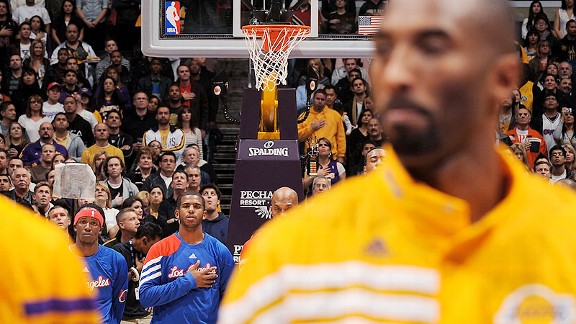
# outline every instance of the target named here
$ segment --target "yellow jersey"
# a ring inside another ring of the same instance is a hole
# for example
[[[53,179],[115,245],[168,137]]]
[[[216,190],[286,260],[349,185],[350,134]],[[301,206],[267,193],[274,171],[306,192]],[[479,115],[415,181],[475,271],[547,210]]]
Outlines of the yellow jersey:
[[[397,159],[391,148],[387,147],[387,162],[369,174],[351,179],[267,224],[255,234],[247,254],[248,261],[233,275],[222,305],[219,319],[221,323],[383,322],[388,323],[576,323],[576,234],[576,195],[567,188],[551,187],[544,181],[525,172],[525,168],[500,148],[499,154],[510,183],[506,197],[479,221],[473,224],[469,207],[466,202],[413,180]]]
[[[95,300],[87,285],[88,278],[81,259],[69,251],[69,238],[65,231],[21,206],[4,197],[0,197],[0,254],[1,263],[0,270],[0,323],[99,323],[101,316],[97,310]]]

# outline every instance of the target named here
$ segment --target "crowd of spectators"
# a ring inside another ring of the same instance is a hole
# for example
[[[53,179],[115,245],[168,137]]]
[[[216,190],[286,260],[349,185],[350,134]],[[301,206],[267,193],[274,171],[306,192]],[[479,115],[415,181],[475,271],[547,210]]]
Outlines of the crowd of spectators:
[[[522,22],[520,40],[517,44],[519,56],[522,62],[522,77],[517,88],[500,104],[499,126],[498,133],[501,140],[511,145],[512,151],[525,165],[528,171],[538,173],[553,183],[559,182],[574,187],[574,150],[576,139],[574,132],[574,110],[576,106],[576,97],[573,90],[574,72],[576,65],[576,20],[573,0],[562,0],[561,8],[555,10],[554,19],[550,20],[545,13],[541,1],[531,1],[527,16]]]
[[[212,147],[207,146],[206,137],[216,130],[217,99],[211,89],[211,81],[214,75],[205,65],[205,60],[201,58],[171,60],[144,56],[138,51],[138,27],[130,38],[122,37],[127,31],[117,32],[120,24],[136,24],[140,6],[135,2],[97,0],[59,1],[58,5],[37,0],[10,2],[2,0],[0,4],[0,50],[1,136],[8,160],[21,160],[24,167],[31,171],[29,188],[32,192],[35,183],[46,181],[51,184],[48,174],[61,159],[89,164],[94,171],[97,179],[105,184],[111,193],[112,206],[104,208],[118,208],[125,199],[144,191],[150,194],[154,185],[161,187],[164,201],[173,196],[171,177],[176,169],[184,171],[199,167],[200,181],[189,179],[190,187],[197,189],[211,183],[217,184],[217,176],[212,167]],[[306,59],[306,67],[291,74],[298,88],[298,107],[301,112],[312,105],[310,117],[298,127],[300,140],[316,151],[317,140],[324,137],[339,164],[332,174],[325,169],[324,159],[320,159],[319,170],[334,183],[348,175],[362,173],[362,145],[369,139],[378,147],[383,141],[377,119],[359,118],[364,111],[370,112],[369,77],[360,59]],[[355,2],[338,1],[323,2],[322,16],[334,28],[339,24],[335,15],[344,15],[342,10],[352,12],[351,24],[355,26],[356,14]],[[313,70],[324,90],[315,94],[319,103],[314,105],[304,89],[307,82],[306,69]],[[385,2],[370,0],[359,10],[367,15],[380,14]],[[338,121],[325,128],[316,124],[316,115],[323,116],[330,111],[334,120],[344,119],[345,125]],[[35,205],[34,199],[23,191],[13,196],[23,203]],[[162,214],[162,208],[154,208],[157,219],[169,219],[171,215]],[[43,156],[42,149],[47,144],[55,149]],[[330,134],[340,130],[340,124],[345,126],[344,133]],[[316,114],[324,105],[327,109],[324,113]],[[313,122],[312,129],[305,129]]]

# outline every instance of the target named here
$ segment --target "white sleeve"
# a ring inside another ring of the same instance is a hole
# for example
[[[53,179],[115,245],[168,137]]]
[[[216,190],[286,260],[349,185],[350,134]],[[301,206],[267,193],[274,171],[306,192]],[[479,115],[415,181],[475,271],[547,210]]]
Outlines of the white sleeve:
[[[527,34],[528,30],[527,26],[528,22],[528,18],[525,18],[523,21],[521,29],[521,35],[522,39],[526,39]]]
[[[47,9],[43,8],[42,13],[41,15],[43,20],[45,24],[51,24],[51,20],[48,12]]]
[[[338,174],[340,175],[345,174],[346,171],[344,166],[339,162],[337,162],[337,166]]]

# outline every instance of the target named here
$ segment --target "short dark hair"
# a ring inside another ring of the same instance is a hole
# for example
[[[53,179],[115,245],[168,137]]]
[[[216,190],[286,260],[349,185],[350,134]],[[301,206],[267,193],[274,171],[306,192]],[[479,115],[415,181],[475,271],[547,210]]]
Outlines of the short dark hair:
[[[324,91],[328,90],[332,90],[336,91],[335,85],[334,87],[332,84],[326,84],[328,85],[324,85],[323,90],[324,88]]]
[[[64,209],[68,218],[71,218],[70,207],[65,203],[57,202],[59,203],[54,202],[52,207],[48,210],[47,214],[48,214],[53,210],[60,208]]]
[[[66,117],[66,113],[62,112],[59,112],[55,114],[53,118],[52,123],[54,123],[54,119],[55,120],[57,116],[61,115],[65,117]]]
[[[161,226],[157,224],[152,222],[148,222],[148,223],[141,224],[138,228],[136,233],[135,238],[140,239],[144,237],[145,237],[151,240],[158,239],[156,238],[161,238],[163,234]]]
[[[349,75],[353,73],[354,72],[358,73],[358,74],[362,75],[362,73],[360,69],[356,68],[355,68],[351,70],[350,70],[348,74]]]
[[[64,75],[65,77],[68,73],[72,73],[76,76],[78,76],[78,75],[77,71],[70,69],[66,69]],[[67,59],[68,61],[68,58]]]
[[[313,99],[318,93],[325,95],[323,96],[326,96],[326,93],[324,89],[319,89],[315,91],[313,95]]]
[[[176,161],[177,159],[176,154],[173,152],[171,151],[161,152],[159,159],[160,159],[160,162],[164,156],[173,156]]]
[[[220,200],[221,195],[221,191],[219,189],[215,184],[211,183],[204,186],[200,189],[200,194],[203,194],[204,191],[208,189],[213,189],[216,193],[219,200]]]
[[[20,23],[18,27],[18,31],[19,30],[23,27],[21,26],[28,25],[30,27],[31,27],[31,23],[28,21],[24,21]]]
[[[134,97],[138,94],[142,94],[146,95],[146,96],[149,101],[150,97],[146,92],[142,91],[137,91],[133,94],[132,99],[133,101],[134,99]]]
[[[13,102],[9,101],[5,101],[0,104],[0,112],[5,112],[8,108],[11,105],[15,107],[15,104]]]
[[[203,209],[205,209],[205,203],[204,199],[200,193],[193,191],[186,191],[179,197],[178,198],[176,204],[176,209],[179,209],[181,205],[181,201],[183,197],[188,196],[196,196],[201,198],[202,204]]]
[[[175,170],[173,173],[171,178],[173,179],[175,174],[179,173],[184,175],[187,179],[187,176],[185,172],[183,171],[185,170]]]
[[[68,28],[72,26],[77,26],[75,27],[79,30],[77,31],[80,31],[80,28],[78,24],[72,21],[70,21],[66,27],[66,30],[68,30]]]
[[[564,148],[560,145],[554,145],[549,151],[549,156],[552,156],[552,152],[555,151],[561,151],[564,157],[566,156],[566,152]]]
[[[118,159],[123,170],[125,169],[125,165],[121,158],[118,156],[113,155],[107,157],[102,166],[103,170],[105,176],[108,177],[108,166],[107,166],[109,161],[114,158]]]
[[[37,183],[34,189],[34,193],[38,192],[36,191],[38,190],[42,187],[48,187],[52,192],[52,189],[48,183],[49,182],[44,181],[40,181],[42,182]]]

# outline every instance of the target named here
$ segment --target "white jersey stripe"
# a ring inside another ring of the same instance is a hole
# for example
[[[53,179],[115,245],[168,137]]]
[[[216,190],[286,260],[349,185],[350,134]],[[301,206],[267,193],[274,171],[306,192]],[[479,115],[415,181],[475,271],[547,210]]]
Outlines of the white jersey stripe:
[[[440,277],[437,271],[433,269],[410,266],[401,266],[379,265],[358,261],[348,261],[350,262],[309,265],[287,265],[252,285],[240,300],[221,306],[228,309],[223,314],[234,314],[234,318],[222,319],[223,323],[233,323],[246,321],[251,316],[283,297],[285,292],[289,290],[299,290],[304,291],[354,287],[368,287],[374,290],[390,291],[432,295],[438,292],[440,285]]]
[[[158,257],[157,257],[148,261],[144,266],[144,268],[148,267],[156,263],[160,262],[160,261],[163,257],[164,256],[160,256]]]
[[[142,277],[144,277],[148,275],[148,274],[156,271],[161,269],[161,265],[159,264],[156,265],[152,267],[144,268],[141,274]]]
[[[291,294],[280,303],[260,314],[255,318],[254,323],[306,322],[319,318],[338,318],[350,315],[363,314],[378,321],[382,320],[403,321],[430,323],[438,321],[440,316],[440,307],[437,300],[426,297],[389,294],[381,294],[360,288],[337,291],[297,294]]]
[[[144,283],[148,281],[156,278],[161,276],[163,274],[160,271],[146,277],[142,277],[140,281],[140,286]]]

